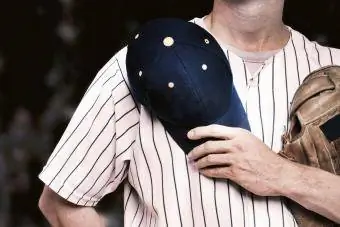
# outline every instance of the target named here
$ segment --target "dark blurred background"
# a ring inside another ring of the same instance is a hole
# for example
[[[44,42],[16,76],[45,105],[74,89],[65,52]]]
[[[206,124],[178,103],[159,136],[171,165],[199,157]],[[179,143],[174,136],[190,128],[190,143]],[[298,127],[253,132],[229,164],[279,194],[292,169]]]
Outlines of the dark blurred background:
[[[2,0],[0,4],[0,227],[34,227],[47,226],[37,208],[38,198],[43,186],[38,180],[37,176],[60,137],[85,90],[98,71],[118,50],[126,45],[126,40],[137,27],[148,20],[159,17],[178,17],[189,20],[195,17],[202,17],[210,11],[213,0],[167,0],[163,1],[147,0],[142,1],[138,0],[33,0]],[[284,19],[286,24],[303,33],[309,38],[325,45],[340,48],[340,0],[286,0]],[[115,193],[106,197],[99,205],[99,209],[109,220],[109,226],[122,226],[122,187]]]

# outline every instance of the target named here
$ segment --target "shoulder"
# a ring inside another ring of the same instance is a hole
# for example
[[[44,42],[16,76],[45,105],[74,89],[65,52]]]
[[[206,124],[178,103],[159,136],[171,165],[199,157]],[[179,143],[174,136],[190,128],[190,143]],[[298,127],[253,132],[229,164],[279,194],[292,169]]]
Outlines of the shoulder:
[[[114,54],[98,72],[96,76],[93,81],[93,82],[97,80],[101,77],[105,75],[116,74],[117,70],[120,75],[125,77],[126,73],[126,69],[125,65],[127,50],[127,46],[124,47]]]
[[[123,102],[124,110],[126,106],[139,108],[139,104],[136,101],[132,95],[130,85],[127,74],[126,64],[127,46],[125,46],[125,47],[118,51],[101,70],[103,72],[107,69],[114,78],[115,83],[114,83],[111,91],[114,102],[116,104],[120,103],[121,101],[125,101]],[[116,108],[120,106],[116,105]]]
[[[307,55],[308,58],[317,65],[323,66],[335,64],[340,64],[340,49],[325,45],[319,43],[315,41],[311,40],[301,33],[293,29],[291,29],[292,38],[292,42],[293,42],[296,49],[296,50],[300,56]]]
[[[137,122],[139,118],[139,114],[140,104],[134,98],[131,92],[131,87],[127,75],[126,65],[127,45],[112,56],[110,60],[100,69],[96,77],[92,83],[96,83],[96,80],[100,80],[103,82],[99,83],[100,89],[99,87],[100,92],[110,92],[110,93],[114,106],[117,120],[116,131],[125,130],[126,126],[130,126],[130,122]],[[109,84],[107,85],[103,86],[100,84],[105,84]],[[105,89],[106,86],[109,86],[108,89]]]
[[[127,45],[113,55],[102,67],[97,73],[95,77],[89,87],[86,93],[98,93],[107,92],[112,94],[113,99],[119,98],[122,94],[126,95],[130,95],[129,80],[128,82],[126,67],[126,63]]]

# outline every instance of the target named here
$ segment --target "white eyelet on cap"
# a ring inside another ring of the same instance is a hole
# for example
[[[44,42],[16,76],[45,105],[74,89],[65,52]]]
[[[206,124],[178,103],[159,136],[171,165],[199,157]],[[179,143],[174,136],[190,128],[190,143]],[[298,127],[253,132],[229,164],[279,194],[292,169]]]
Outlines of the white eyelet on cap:
[[[139,34],[136,34],[135,39],[138,39],[139,38]]]
[[[205,39],[205,43],[208,44],[211,42],[207,39]]]
[[[175,84],[173,82],[169,82],[168,85],[169,88],[174,88]]]
[[[208,67],[205,63],[204,65],[203,63],[202,68],[205,72],[206,71]]]
[[[142,71],[139,71],[138,75],[141,77],[143,73]]]
[[[173,45],[174,43],[174,39],[171,37],[166,37],[165,39],[164,37],[163,44],[168,47],[169,47]]]

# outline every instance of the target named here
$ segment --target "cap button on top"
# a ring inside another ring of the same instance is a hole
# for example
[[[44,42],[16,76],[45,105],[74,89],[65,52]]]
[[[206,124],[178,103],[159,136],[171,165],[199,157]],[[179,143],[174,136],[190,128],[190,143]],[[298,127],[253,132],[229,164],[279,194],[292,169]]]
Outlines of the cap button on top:
[[[174,39],[171,37],[166,37],[165,39],[164,37],[163,44],[168,47],[169,47],[173,45],[174,43]]]

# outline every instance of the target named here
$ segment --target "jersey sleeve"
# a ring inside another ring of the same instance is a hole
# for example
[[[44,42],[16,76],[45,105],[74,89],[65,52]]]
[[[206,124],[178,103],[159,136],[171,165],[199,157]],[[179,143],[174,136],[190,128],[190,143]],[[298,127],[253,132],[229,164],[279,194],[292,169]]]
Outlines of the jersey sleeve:
[[[113,57],[99,72],[87,90],[58,143],[39,176],[39,177],[45,184],[62,197],[72,203],[84,206],[95,206],[103,196],[115,190],[126,177],[133,144],[135,139],[139,116],[138,110],[129,91],[128,84],[124,76],[124,70],[117,57]]]

